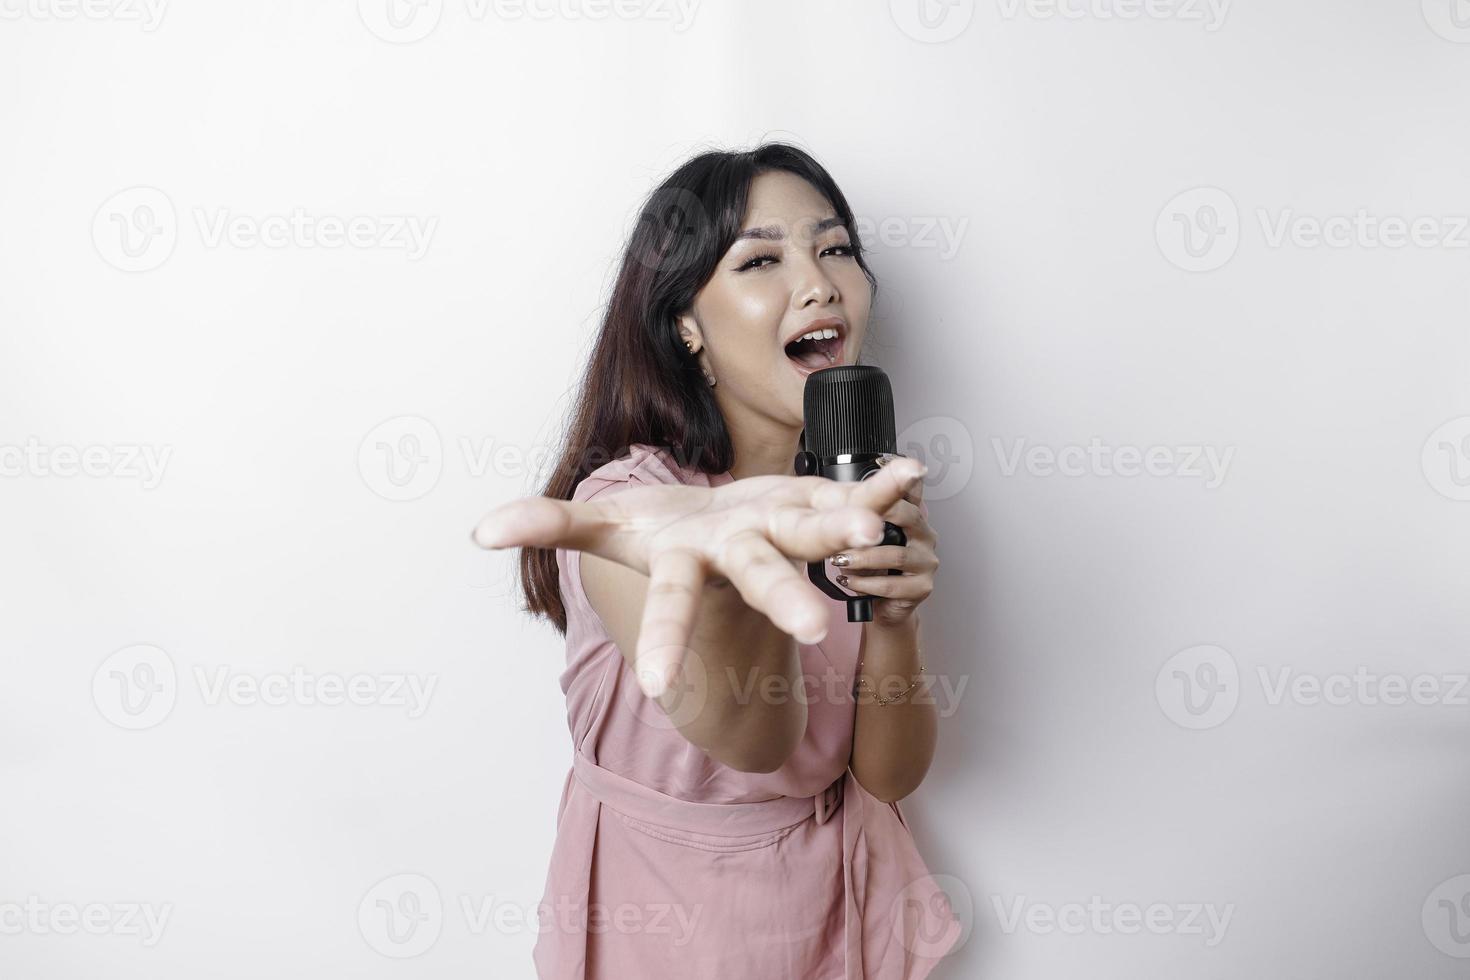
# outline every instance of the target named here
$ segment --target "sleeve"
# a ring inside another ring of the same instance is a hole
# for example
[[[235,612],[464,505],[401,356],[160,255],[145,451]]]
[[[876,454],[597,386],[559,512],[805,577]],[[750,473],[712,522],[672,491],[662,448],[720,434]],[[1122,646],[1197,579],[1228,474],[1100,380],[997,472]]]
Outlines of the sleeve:
[[[665,450],[636,442],[630,448],[629,455],[608,462],[583,478],[573,491],[572,501],[586,501],[616,493],[633,486],[683,483]],[[556,548],[563,602],[567,610],[570,631],[573,614],[605,633],[605,629],[587,597],[581,581],[581,552],[563,548]]]

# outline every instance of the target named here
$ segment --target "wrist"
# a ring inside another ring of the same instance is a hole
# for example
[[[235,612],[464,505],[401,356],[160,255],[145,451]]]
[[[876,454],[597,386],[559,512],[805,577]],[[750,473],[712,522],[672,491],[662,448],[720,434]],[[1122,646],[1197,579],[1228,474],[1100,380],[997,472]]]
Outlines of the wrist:
[[[876,633],[898,637],[914,636],[917,632],[919,623],[917,610],[913,610],[907,615],[896,621],[890,621],[879,615],[864,625]]]

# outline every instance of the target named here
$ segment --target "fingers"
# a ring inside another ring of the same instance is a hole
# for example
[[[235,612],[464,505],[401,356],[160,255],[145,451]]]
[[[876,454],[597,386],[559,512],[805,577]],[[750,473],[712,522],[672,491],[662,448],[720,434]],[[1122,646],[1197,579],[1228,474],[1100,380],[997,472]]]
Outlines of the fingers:
[[[932,579],[940,566],[936,551],[920,542],[904,546],[883,546],[866,549],[854,549],[840,553],[843,561],[840,565],[836,560],[839,556],[834,555],[831,564],[838,572],[851,576],[869,577],[876,576],[888,576],[895,572],[911,577],[923,575]]]
[[[882,516],[884,520],[900,527],[911,533],[920,528],[922,516],[919,507],[905,498],[893,504]],[[915,484],[921,484],[923,480],[917,480]]]
[[[904,494],[903,499],[916,505],[920,503],[922,499],[923,491],[925,486],[924,481],[921,479],[912,483]],[[878,463],[881,466],[885,465],[900,457],[894,456],[885,456],[879,458]]]
[[[778,507],[769,515],[767,531],[770,539],[786,556],[816,562],[843,548],[871,546],[883,540],[883,519],[876,514],[862,507],[844,506],[830,510],[816,511],[801,507]]]
[[[559,547],[575,550],[589,550],[603,538],[607,529],[607,522],[599,505],[591,502],[569,501],[537,496],[516,499],[494,509],[477,524],[472,533],[473,542],[484,548],[491,549],[526,546]]]
[[[839,585],[852,591],[879,597],[906,600],[923,600],[932,593],[932,583],[927,576],[910,574],[892,576],[886,575],[842,575],[836,580]]]
[[[895,569],[913,571],[921,570],[911,564],[917,556],[909,547],[897,545],[858,549],[852,549],[842,553],[847,556],[847,561],[841,565],[834,565],[847,573],[865,570],[880,570]]]
[[[673,549],[656,554],[650,559],[649,580],[634,659],[639,686],[649,698],[658,698],[672,683],[677,668],[684,658],[692,631],[705,576],[700,560],[692,551]]]
[[[806,644],[819,642],[827,635],[828,611],[825,599],[810,582],[798,574],[791,561],[756,531],[738,532],[727,540],[716,560],[717,566],[736,588],[747,604],[763,613],[780,629]]]
[[[839,493],[847,493],[845,503],[851,506],[860,506],[881,514],[903,498],[912,483],[920,481],[928,468],[916,460],[901,457],[896,458],[873,473],[870,477],[855,484],[836,484]],[[813,498],[820,500],[823,493],[833,489],[829,486],[819,487]]]

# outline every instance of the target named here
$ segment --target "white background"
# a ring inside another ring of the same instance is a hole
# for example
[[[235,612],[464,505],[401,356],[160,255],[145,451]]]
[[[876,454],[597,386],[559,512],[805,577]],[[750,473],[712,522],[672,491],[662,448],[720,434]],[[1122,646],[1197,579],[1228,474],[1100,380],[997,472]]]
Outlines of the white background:
[[[663,175],[698,150],[789,138],[819,156],[866,220],[881,291],[871,358],[890,372],[909,454],[926,453],[944,564],[924,616],[928,663],[956,687],[927,782],[901,805],[969,929],[935,978],[1451,978],[1470,972],[1470,778],[1466,695],[1470,522],[1470,184],[1470,9],[1446,1],[1228,4],[1156,1],[970,2],[730,0],[593,7],[426,1],[394,25],[381,2],[128,5],[124,0],[0,0],[0,464],[0,592],[5,610],[0,675],[0,972],[7,977],[525,977],[568,753],[558,635],[516,613],[511,554],[480,553],[466,535],[490,506],[540,487],[529,467],[483,454],[553,445],[636,206]],[[1230,911],[1223,938],[1207,924],[1121,935],[1115,912],[1049,930],[1046,915],[1092,902]],[[364,704],[262,703],[242,687],[296,670],[374,685]],[[1155,452],[1155,472],[1123,477],[1091,457],[1068,476],[1043,455],[1087,446]],[[1408,245],[1370,231],[1314,245],[1310,228],[1360,211],[1375,222],[1430,219]],[[1338,705],[1275,690],[1281,680],[1362,672]],[[428,901],[414,937],[385,935],[379,899]],[[99,936],[23,917],[26,903],[102,916]],[[317,231],[268,246],[247,233],[298,211]],[[126,902],[168,911],[161,938],[122,918]],[[432,684],[426,705],[391,704],[395,676]],[[1424,704],[1383,704],[1394,680],[1438,692]],[[332,223],[356,218],[366,244],[329,246]],[[1217,481],[1196,474],[1195,451],[1230,460]],[[415,252],[392,229],[404,217],[430,230]],[[153,480],[131,453],[167,460]]]

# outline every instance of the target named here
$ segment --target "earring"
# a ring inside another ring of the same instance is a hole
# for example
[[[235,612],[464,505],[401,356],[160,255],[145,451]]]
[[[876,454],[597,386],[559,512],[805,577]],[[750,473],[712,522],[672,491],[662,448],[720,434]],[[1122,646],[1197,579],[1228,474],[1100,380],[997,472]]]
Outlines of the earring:
[[[690,354],[694,353],[694,349],[692,343],[686,339],[684,342],[686,349]]]

